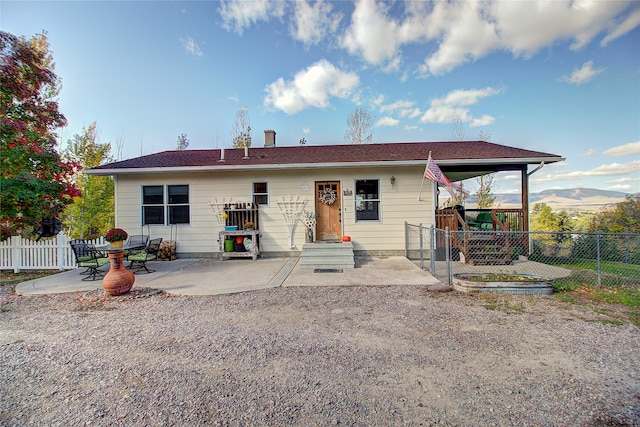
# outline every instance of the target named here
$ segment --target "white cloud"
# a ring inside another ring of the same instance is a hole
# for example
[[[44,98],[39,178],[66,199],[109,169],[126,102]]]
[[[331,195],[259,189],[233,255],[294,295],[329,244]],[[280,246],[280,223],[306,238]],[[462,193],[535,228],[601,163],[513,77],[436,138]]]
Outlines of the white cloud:
[[[385,116],[377,121],[376,126],[396,126],[399,122],[399,120],[393,118],[388,116]]]
[[[640,154],[640,141],[637,142],[629,143],[614,147],[610,149],[604,151],[603,154],[615,157],[636,155]]]
[[[405,125],[403,129],[407,131],[418,130],[419,128],[418,126],[412,125]]]
[[[335,33],[340,22],[343,16],[339,13],[333,13],[331,3],[319,0],[312,6],[305,0],[295,2],[295,10],[294,21],[291,27],[291,33],[294,38],[304,43],[305,47],[318,44],[329,34]]]
[[[309,134],[310,130],[310,128],[306,127],[302,129],[304,134]]]
[[[613,180],[605,180],[605,183],[610,184],[614,184],[606,188],[613,190],[629,192],[634,192],[634,189],[638,189],[638,185],[635,183],[640,183],[640,176],[635,177],[625,177]]]
[[[189,53],[197,57],[201,57],[203,54],[200,48],[190,36],[186,36],[188,37],[185,39],[180,38],[180,41],[184,49]]]
[[[601,42],[602,46],[640,26],[640,9],[634,7],[634,0],[617,1],[563,0],[518,1],[404,2],[395,4],[379,1],[359,0],[353,11],[350,24],[343,37],[341,45],[352,55],[362,57],[367,63],[382,67],[383,71],[398,71],[403,59],[402,47],[406,45],[426,45],[431,52],[417,71],[424,75],[442,75],[467,62],[477,60],[497,51],[507,51],[518,57],[530,58],[542,49],[554,46],[566,41],[570,42],[570,49],[577,50],[583,47],[599,34],[609,32]],[[398,18],[391,17],[391,9],[395,13],[402,6],[405,12]]]
[[[492,124],[495,120],[495,118],[489,115],[484,114],[482,117],[478,118],[474,118],[471,122],[469,126],[473,128],[474,127],[478,127]]]
[[[392,112],[401,109],[409,109],[414,105],[414,101],[403,100],[399,100],[395,102],[390,104],[380,106],[380,112]]]
[[[640,169],[640,160],[637,160],[622,164],[616,163],[602,165],[587,171],[576,171],[547,174],[543,174],[541,173],[535,174],[531,180],[532,183],[540,183],[567,180],[585,179],[589,178],[611,176],[622,176],[629,175],[633,177],[637,176]]]
[[[578,156],[582,157],[585,156],[591,156],[596,154],[597,152],[595,149],[591,148],[586,151],[586,152],[578,154]]]
[[[586,83],[592,79],[597,75],[602,73],[607,68],[603,68],[593,69],[593,61],[588,61],[580,68],[575,68],[570,76],[562,76],[561,81],[567,82],[573,84],[580,85]]]
[[[434,7],[434,11],[428,18],[427,24],[439,29],[439,46],[435,53],[427,57],[420,70],[424,74],[440,75],[450,71],[459,65],[470,60],[476,60],[487,55],[491,51],[497,49],[501,44],[496,28],[496,23],[493,19],[487,20],[483,13],[481,2],[437,2]]]
[[[356,74],[342,71],[326,60],[320,60],[306,69],[298,72],[292,81],[286,82],[281,78],[270,84],[264,89],[267,93],[263,104],[268,108],[274,108],[292,115],[309,107],[324,108],[329,107],[329,97],[347,98],[352,95],[354,90],[359,84],[359,78]]]
[[[285,11],[285,3],[280,0],[254,0],[250,1],[236,0],[224,0],[220,2],[219,12],[223,20],[222,27],[229,31],[233,31],[241,35],[245,28],[249,28],[251,25],[261,21],[267,21],[272,17],[278,18],[283,16]]]
[[[611,30],[603,39],[600,43],[601,46],[605,46],[612,41],[626,34],[634,29],[640,25],[640,7],[630,14],[616,27]]]
[[[492,123],[494,118],[485,114],[480,119],[475,118],[471,115],[468,107],[477,103],[482,98],[501,93],[504,89],[496,89],[488,87],[483,89],[459,90],[455,90],[449,93],[445,97],[435,99],[431,101],[429,109],[421,116],[420,121],[424,123],[452,123],[458,119],[465,123],[471,123],[471,126],[480,126]]]
[[[241,34],[253,25],[275,19],[281,20],[287,11],[291,16],[290,35],[307,47],[317,45],[334,36],[343,49],[386,72],[400,72],[405,80],[409,74],[406,64],[412,56],[403,53],[403,46],[417,47],[428,53],[414,72],[424,75],[442,75],[465,63],[479,60],[495,52],[510,52],[514,57],[530,58],[543,49],[564,46],[568,41],[570,50],[581,49],[597,37],[603,35],[600,45],[604,46],[640,27],[640,11],[635,0],[605,1],[586,0],[470,1],[426,1],[392,2],[377,0],[357,0],[350,17],[346,20],[334,2],[329,0],[301,0],[294,2],[283,0],[222,0],[218,9],[224,29]],[[347,28],[340,28],[344,20]]]
[[[415,109],[411,111],[407,111],[406,114],[409,118],[416,118],[422,115],[423,114],[421,110],[419,108],[415,108]],[[401,112],[401,116],[404,117],[405,115],[405,111]]]
[[[380,65],[389,60],[393,60],[397,53],[398,43],[398,24],[393,20],[388,18],[386,4],[368,0],[358,0],[351,18],[351,24],[342,39],[341,45],[352,55],[360,55],[368,62],[375,65]]]
[[[634,177],[625,177],[613,180],[608,180],[604,182],[611,183],[617,183],[636,182],[640,182],[640,176],[636,176]]]

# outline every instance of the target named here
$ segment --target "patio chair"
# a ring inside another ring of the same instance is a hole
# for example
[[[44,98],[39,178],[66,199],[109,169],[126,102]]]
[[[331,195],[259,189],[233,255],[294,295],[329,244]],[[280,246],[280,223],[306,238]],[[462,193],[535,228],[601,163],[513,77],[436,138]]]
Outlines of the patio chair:
[[[100,253],[94,246],[87,243],[81,239],[79,239],[70,241],[70,245],[73,251],[78,267],[83,267],[87,269],[83,272],[79,274],[88,276],[82,281],[95,280],[99,277],[102,277],[106,272],[98,269],[103,266],[109,263],[109,259]]]
[[[147,246],[149,241],[149,235],[131,235],[125,243],[124,246],[128,247],[127,248],[124,254],[124,258],[128,259],[129,256],[140,252],[144,250]]]
[[[156,270],[151,270],[147,267],[146,263],[153,260],[157,259],[159,249],[163,238],[158,238],[149,241],[147,248],[139,253],[133,254],[128,257],[128,261],[130,261],[130,264],[128,268],[132,269],[135,264],[139,264],[134,273],[136,273],[144,269],[147,273],[151,273]]]

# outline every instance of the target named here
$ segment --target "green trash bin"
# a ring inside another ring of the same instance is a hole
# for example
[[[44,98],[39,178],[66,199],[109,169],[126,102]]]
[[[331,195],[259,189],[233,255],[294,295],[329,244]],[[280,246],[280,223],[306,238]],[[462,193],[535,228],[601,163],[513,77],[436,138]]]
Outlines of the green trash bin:
[[[224,241],[224,252],[233,252],[234,250],[234,240],[230,240],[228,239]]]

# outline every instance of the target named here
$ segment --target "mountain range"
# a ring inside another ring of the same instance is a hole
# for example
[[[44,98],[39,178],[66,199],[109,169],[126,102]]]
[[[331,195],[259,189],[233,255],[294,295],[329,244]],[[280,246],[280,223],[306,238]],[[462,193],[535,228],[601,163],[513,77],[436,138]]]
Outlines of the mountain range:
[[[615,191],[602,190],[589,188],[575,188],[571,189],[551,189],[529,194],[529,202],[531,207],[537,203],[544,203],[556,210],[589,211],[596,212],[607,206],[611,206],[623,201],[627,195],[626,193]],[[506,208],[521,206],[521,197],[519,193],[514,194],[508,193],[494,193],[496,200],[496,206]],[[469,207],[475,206],[475,197],[472,195],[467,201],[466,205]]]

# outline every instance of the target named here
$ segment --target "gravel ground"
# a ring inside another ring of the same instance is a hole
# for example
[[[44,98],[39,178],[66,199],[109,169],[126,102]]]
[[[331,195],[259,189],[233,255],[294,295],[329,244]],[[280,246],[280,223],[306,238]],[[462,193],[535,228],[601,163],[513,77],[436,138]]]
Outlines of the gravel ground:
[[[640,330],[633,325],[614,325],[592,308],[566,305],[548,297],[506,296],[477,296],[455,293],[433,293],[424,287],[320,287],[284,288],[209,297],[178,297],[141,288],[137,297],[108,298],[101,292],[30,297],[15,296],[6,285],[0,293],[0,426],[183,426],[389,425],[513,426],[637,426],[640,422]]]

